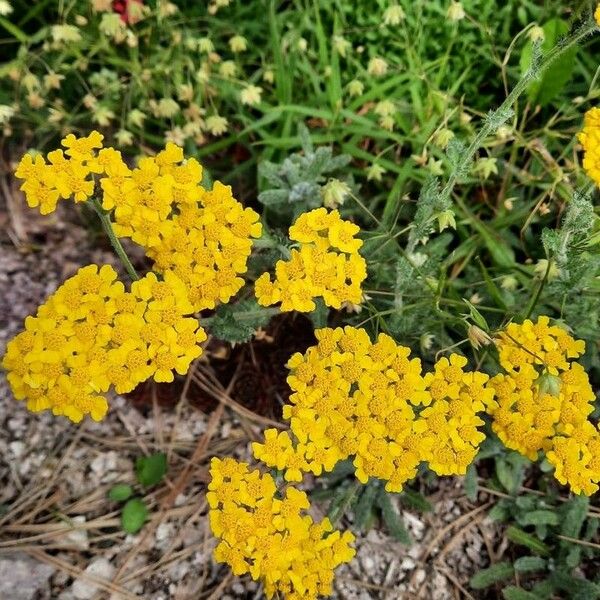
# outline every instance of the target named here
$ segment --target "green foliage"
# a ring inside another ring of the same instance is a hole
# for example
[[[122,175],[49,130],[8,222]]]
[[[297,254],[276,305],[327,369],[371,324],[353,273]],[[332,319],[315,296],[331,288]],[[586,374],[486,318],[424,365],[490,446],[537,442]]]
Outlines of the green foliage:
[[[126,484],[117,484],[109,490],[108,498],[114,502],[122,502],[127,500],[133,495],[134,491],[130,485]]]
[[[150,487],[159,483],[167,472],[167,459],[164,453],[159,452],[146,456],[137,457],[135,468],[137,480],[144,487]]]
[[[258,329],[265,326],[268,322],[270,318],[270,312],[259,306],[256,301],[252,299],[248,299],[235,304],[224,304],[219,306],[216,311],[214,316],[208,321],[211,333],[218,338],[231,343],[241,343],[250,340]]]
[[[351,160],[351,156],[345,155],[333,156],[333,148],[326,146],[320,146],[315,148],[308,130],[305,125],[299,124],[298,133],[302,149],[301,153],[290,154],[280,165],[265,160],[259,164],[259,176],[264,179],[266,183],[265,187],[258,197],[259,201],[268,208],[287,217],[291,220],[304,212],[322,206],[323,202],[322,193],[322,187],[328,177],[337,176],[351,187],[352,179],[345,175],[343,170]]]
[[[140,530],[148,519],[149,509],[144,499],[136,495],[135,486],[123,483],[114,485],[109,491],[107,496],[112,502],[125,503],[122,507],[120,517],[122,530],[127,533],[134,534]],[[167,463],[166,454],[158,452],[147,456],[138,457],[135,464],[135,475],[139,486],[144,490],[161,482],[167,471]]]
[[[579,571],[584,560],[597,556],[597,551],[583,544],[594,536],[598,526],[597,519],[588,513],[589,498],[582,496],[573,496],[566,501],[560,501],[550,489],[546,494],[536,494],[526,493],[499,500],[490,515],[503,521],[508,525],[504,535],[515,547],[513,551],[517,556],[511,566],[518,575],[519,586],[509,585],[502,590],[503,597],[510,599],[548,599],[556,597],[572,599],[598,598],[599,587],[596,583],[582,578]],[[479,583],[480,573],[473,578]],[[582,544],[576,542],[581,539]]]
[[[121,527],[126,533],[133,534],[137,533],[142,528],[148,517],[148,510],[144,501],[138,498],[133,498],[128,501],[123,508],[121,514]]]
[[[393,505],[390,498],[390,494],[381,488],[376,497],[376,503],[380,510],[382,518],[387,530],[391,536],[400,542],[406,545],[410,545],[412,541],[408,532],[402,521],[401,516],[396,510]]]
[[[470,580],[470,586],[474,589],[484,589],[497,583],[502,582],[512,577],[514,573],[514,567],[508,562],[500,562],[478,572]]]

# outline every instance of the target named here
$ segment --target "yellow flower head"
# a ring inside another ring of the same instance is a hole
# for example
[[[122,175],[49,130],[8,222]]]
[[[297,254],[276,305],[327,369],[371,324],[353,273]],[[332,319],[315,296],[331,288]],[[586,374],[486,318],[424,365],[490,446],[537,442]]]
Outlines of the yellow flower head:
[[[583,163],[583,167],[592,180],[598,185],[600,185],[600,108],[594,107],[586,112],[584,119],[584,126],[582,131],[578,134],[578,138],[583,147],[584,152]],[[600,17],[600,6],[596,10],[595,15],[597,22]]]
[[[255,284],[255,293],[260,305],[267,306],[281,301],[281,311],[311,312],[316,309],[315,298],[322,297],[326,305],[338,309],[345,303],[359,304],[362,298],[361,284],[366,277],[366,261],[357,253],[363,242],[354,236],[360,231],[358,226],[341,218],[337,210],[329,211],[325,208],[318,208],[299,216],[289,230],[290,239],[299,242],[299,249],[292,250],[289,261],[280,260],[276,265],[274,282],[267,273],[261,275]]]
[[[270,466],[285,471],[285,480],[301,481],[304,473],[311,472],[317,475],[333,469],[338,461],[352,457],[358,479],[363,483],[374,477],[384,480],[388,491],[400,491],[406,482],[414,477],[421,462],[427,461],[431,469],[440,474],[464,474],[485,436],[478,429],[484,422],[478,415],[492,399],[493,391],[485,386],[489,376],[478,372],[465,372],[466,359],[457,355],[442,359],[436,363],[434,372],[422,376],[420,359],[410,357],[410,349],[396,344],[389,336],[381,333],[373,344],[364,330],[347,326],[343,329],[319,329],[315,333],[319,343],[304,354],[294,354],[289,361],[290,374],[287,381],[293,392],[283,411],[284,418],[290,422],[290,433],[266,430],[263,443],[253,443],[254,456]]]
[[[248,465],[229,458],[224,459],[212,458],[210,471],[211,479],[208,488],[207,498],[210,508],[209,519],[212,532],[219,541],[214,553],[215,559],[228,564],[235,575],[250,574],[254,580],[262,580],[268,599],[276,595],[283,597],[315,600],[321,595],[331,595],[334,571],[338,566],[351,560],[355,553],[350,545],[354,540],[352,533],[335,531],[327,518],[316,524],[310,516],[303,513],[311,507],[306,494],[290,486],[280,498],[276,497],[276,485],[272,477],[257,470],[250,470]]]
[[[90,178],[91,174],[99,172],[96,155],[98,149],[102,148],[102,135],[94,130],[88,137],[77,138],[72,134],[67,135],[61,142],[66,151],[58,150],[50,152],[47,156],[48,163],[40,154],[33,157],[28,154],[24,155],[15,172],[16,177],[25,181],[20,188],[25,194],[27,203],[31,207],[39,207],[41,214],[48,214],[54,211],[60,198],[66,199],[71,198],[76,202],[82,202],[91,197],[94,191],[94,181]]]
[[[192,312],[184,284],[173,274],[166,274],[164,281],[159,281],[153,273],[132,284],[131,292],[127,292],[111,266],[90,265],[80,269],[77,274],[66,281],[39,308],[35,317],[29,316],[25,322],[25,330],[8,343],[2,365],[8,372],[8,380],[16,399],[27,401],[27,407],[33,411],[51,410],[56,415],[63,415],[77,423],[88,414],[95,420],[101,420],[109,408],[104,394],[112,385],[118,393],[130,392],[140,383],[153,376],[156,381],[173,381],[173,370],[185,375],[191,362],[202,353],[200,345],[207,337],[196,319],[185,316]]]
[[[541,316],[536,323],[527,320],[520,324],[511,323],[500,335],[497,343],[501,366],[507,371],[491,378],[490,385],[496,397],[486,406],[493,419],[492,428],[504,444],[533,460],[537,459],[540,452],[545,452],[548,459],[556,468],[555,476],[563,484],[568,483],[574,492],[592,494],[597,488],[596,482],[600,479],[600,463],[589,468],[590,457],[586,449],[599,435],[588,419],[593,410],[595,395],[583,367],[574,360],[584,353],[585,345],[583,341],[574,339],[561,327],[550,324],[549,317]]]

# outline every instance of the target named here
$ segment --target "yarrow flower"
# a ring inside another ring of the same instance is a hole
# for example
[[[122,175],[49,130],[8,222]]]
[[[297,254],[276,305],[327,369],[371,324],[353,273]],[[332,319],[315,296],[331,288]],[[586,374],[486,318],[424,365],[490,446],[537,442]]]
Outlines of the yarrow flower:
[[[310,471],[316,475],[332,470],[338,461],[352,457],[358,479],[364,484],[373,477],[386,481],[386,491],[399,492],[405,483],[414,477],[421,462],[426,462],[438,474],[464,474],[485,436],[478,429],[484,422],[478,415],[494,393],[485,387],[488,378],[486,374],[464,372],[466,359],[456,354],[438,361],[434,372],[423,375],[419,358],[410,358],[410,349],[396,344],[389,336],[381,333],[373,344],[364,330],[348,326],[343,329],[319,329],[315,333],[319,343],[304,354],[294,354],[287,365],[291,370],[288,383],[294,392],[283,410],[283,417],[290,422],[290,431],[265,430],[263,443],[253,443],[254,456],[269,466],[285,470],[285,480],[301,482],[303,474]]]
[[[600,185],[600,108],[594,107],[586,112],[584,119],[584,126],[582,131],[578,134],[578,138],[584,148],[583,167],[592,180],[598,185]],[[600,6],[596,13],[596,15],[600,15]]]
[[[59,149],[48,153],[46,159],[40,155],[24,154],[15,172],[16,177],[25,181],[20,188],[25,194],[27,203],[30,207],[39,207],[41,214],[49,214],[55,210],[59,199],[72,199],[76,202],[82,202],[90,198],[94,190],[94,182],[90,175],[103,171],[95,151],[102,147],[102,135],[94,130],[88,137],[77,138],[71,133],[62,140],[61,144],[66,150]]]
[[[212,308],[219,302],[227,302],[243,287],[244,281],[239,275],[245,273],[252,246],[252,238],[260,237],[262,229],[257,212],[244,207],[233,198],[231,188],[215,181],[212,191],[201,190],[196,202],[180,205],[179,212],[168,221],[168,228],[160,232],[160,243],[146,249],[147,255],[155,261],[154,268],[160,272],[174,271],[185,283],[195,311]]]
[[[289,229],[290,239],[299,242],[299,249],[293,249],[289,260],[277,262],[275,269],[275,278],[272,282],[269,273],[263,273],[255,282],[255,293],[260,305],[267,306],[281,302],[281,311],[289,311],[310,312],[316,309],[315,298],[322,297],[326,305],[338,309],[346,302],[358,304],[362,299],[361,285],[366,277],[366,261],[359,255],[358,251],[363,242],[355,237],[359,230],[358,226],[341,218],[337,210],[328,211],[324,208],[319,208],[302,214]]]
[[[140,160],[136,169],[129,169],[117,151],[107,148],[99,159],[106,175],[99,180],[103,191],[103,209],[113,212],[115,220],[114,230],[119,237],[128,237],[145,248],[146,253],[154,262],[153,268],[160,273],[173,272],[186,284],[191,302],[195,311],[216,307],[216,302],[226,302],[239,291],[245,281],[238,275],[245,273],[252,246],[252,239],[261,236],[261,226],[257,212],[243,206],[233,198],[230,187],[217,182],[210,191],[201,186],[202,168],[199,162],[192,158],[184,162],[183,149],[169,141],[165,148],[154,157],[145,157]]]
[[[573,360],[585,353],[584,341],[573,339],[562,327],[551,325],[548,317],[540,316],[536,323],[526,319],[522,324],[511,323],[496,339],[500,363],[506,373],[497,375],[490,380],[490,387],[495,391],[495,397],[487,409],[493,418],[492,428],[507,447],[518,451],[532,460],[536,460],[540,451],[546,452],[547,460],[556,467],[555,477],[563,484],[568,483],[574,492],[590,494],[598,488],[597,483],[600,479],[600,462],[593,461],[588,449],[599,447],[600,439],[597,429],[587,420],[593,409],[595,395],[583,367]]]
[[[247,574],[263,583],[267,599],[274,596],[291,599],[315,600],[321,595],[331,595],[334,569],[353,558],[355,551],[350,545],[354,540],[352,532],[335,530],[327,518],[315,524],[311,516],[302,513],[311,507],[306,494],[290,486],[280,495],[276,494],[276,485],[271,475],[248,469],[249,465],[230,458],[212,458],[207,498],[210,508],[209,516],[211,529],[219,542],[214,552],[215,560],[229,564],[235,575]]]
[[[109,405],[103,394],[112,386],[119,393],[129,392],[138,384],[152,377],[157,381],[173,381],[173,370],[185,375],[191,362],[202,353],[200,345],[207,337],[195,318],[186,317],[192,312],[184,284],[170,272],[162,282],[152,272],[134,283],[127,292],[111,266],[90,265],[80,269],[77,274],[66,281],[38,309],[36,316],[26,317],[24,330],[8,343],[2,365],[8,372],[7,378],[16,399],[27,401],[27,408],[35,412],[50,410],[56,415],[63,415],[78,423],[86,414],[98,421],[104,417]]]

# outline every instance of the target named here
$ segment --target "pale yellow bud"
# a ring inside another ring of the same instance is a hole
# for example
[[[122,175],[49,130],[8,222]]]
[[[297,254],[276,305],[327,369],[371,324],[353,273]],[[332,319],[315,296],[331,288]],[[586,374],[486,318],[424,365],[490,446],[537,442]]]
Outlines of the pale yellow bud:
[[[134,126],[140,128],[142,127],[146,116],[142,111],[136,108],[130,111],[127,118],[128,122],[129,123]]]
[[[337,35],[333,37],[333,46],[336,51],[340,56],[345,57],[348,51],[352,46],[350,42],[341,36]]]
[[[379,57],[374,57],[370,59],[368,65],[367,70],[369,74],[377,77],[382,76],[386,74],[388,69],[388,63],[383,58]]]
[[[157,114],[161,117],[170,118],[174,116],[179,112],[180,108],[178,103],[174,99],[170,98],[162,98],[158,103],[157,110]]]
[[[533,42],[543,42],[545,38],[545,34],[543,28],[537,25],[532,26],[528,32],[528,38]]]
[[[393,131],[395,123],[394,118],[394,117],[390,115],[386,115],[386,116],[381,117],[379,121],[379,126],[383,129],[387,130],[388,131]]]
[[[364,84],[360,81],[354,78],[348,85],[348,91],[350,95],[354,97],[363,95],[364,89]]]
[[[52,71],[45,75],[43,79],[44,86],[46,90],[56,89],[60,89],[61,85],[61,81],[64,79],[64,75],[58,74]]]
[[[455,216],[454,212],[450,209],[437,213],[436,217],[438,221],[439,232],[443,231],[447,228],[456,229],[456,225]]]
[[[240,35],[236,35],[229,40],[229,45],[232,52],[237,53],[246,51],[247,47],[247,42],[246,38]]]
[[[27,101],[30,107],[34,109],[38,109],[43,107],[45,105],[45,101],[40,94],[36,91],[31,91],[27,96]]]
[[[548,259],[539,259],[534,269],[535,275],[540,279],[546,277],[547,281],[552,281],[560,276],[560,270],[553,261],[549,263]]]
[[[468,338],[472,346],[477,350],[484,346],[487,346],[493,343],[491,336],[478,326],[471,324],[468,329]]]
[[[200,52],[209,54],[208,53],[213,51],[214,50],[214,46],[211,40],[207,37],[204,37],[199,39],[197,43],[198,49]]]
[[[389,100],[384,100],[379,102],[375,105],[374,112],[380,116],[384,117],[392,115],[396,112],[396,107],[393,101]]]
[[[386,170],[378,164],[374,162],[367,170],[367,179],[370,181],[374,180],[375,181],[381,181],[382,177]]]
[[[446,149],[451,140],[456,136],[450,129],[446,128],[442,128],[436,132],[433,138],[433,142],[438,148],[442,149]]]
[[[181,101],[188,102],[192,100],[194,96],[194,90],[192,85],[188,84],[181,84],[178,88],[178,99]]]
[[[425,353],[433,348],[433,343],[435,339],[434,335],[429,333],[425,333],[420,336],[419,344],[422,352]]]
[[[394,26],[398,25],[401,21],[405,19],[405,15],[404,11],[401,6],[397,5],[392,5],[387,8],[384,13],[383,18],[384,23],[389,26],[389,25]]]
[[[221,63],[219,67],[219,73],[223,78],[228,79],[235,77],[237,69],[235,62],[231,60],[228,60]]]
[[[225,133],[228,127],[228,123],[226,118],[218,115],[211,115],[206,120],[206,127],[209,132],[214,136],[219,136]]]
[[[106,106],[98,105],[92,112],[92,120],[96,123],[102,127],[108,126],[115,116],[113,111]]]
[[[344,204],[345,200],[351,193],[351,189],[348,184],[335,178],[331,178],[321,189],[321,194],[323,201],[323,206],[329,209],[333,210]]]
[[[253,106],[259,104],[261,100],[262,88],[254,85],[249,85],[240,92],[240,100],[243,104]]]
[[[465,18],[466,14],[463,6],[461,2],[452,1],[448,9],[447,13],[447,17],[450,21],[455,22],[459,21]]]
[[[132,133],[124,129],[121,129],[115,133],[115,138],[119,146],[124,147],[129,146],[133,144],[134,137]]]

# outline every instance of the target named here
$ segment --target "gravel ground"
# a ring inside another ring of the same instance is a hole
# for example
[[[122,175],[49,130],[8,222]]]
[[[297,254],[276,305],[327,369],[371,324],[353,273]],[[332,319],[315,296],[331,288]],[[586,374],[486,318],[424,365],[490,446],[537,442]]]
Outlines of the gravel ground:
[[[0,600],[123,600],[141,598],[147,600],[262,599],[261,587],[249,580],[232,578],[227,569],[213,562],[211,555],[214,544],[208,529],[204,496],[209,456],[230,454],[247,460],[250,440],[257,435],[267,420],[242,407],[219,383],[210,367],[210,351],[194,371],[195,382],[212,395],[218,408],[205,415],[182,398],[174,407],[164,408],[150,392],[140,409],[127,399],[113,398],[109,417],[100,424],[87,421],[78,426],[47,414],[33,415],[11,397],[4,378],[0,373]],[[476,505],[465,499],[460,479],[445,478],[427,495],[435,510],[425,515],[401,510],[402,517],[415,542],[407,548],[376,528],[358,536],[356,560],[337,571],[335,598],[349,600],[421,598],[436,600],[474,597],[465,589],[469,576],[503,552],[496,527],[484,517],[491,504],[481,493]],[[21,328],[24,317],[81,265],[91,262],[115,262],[110,253],[93,245],[90,235],[72,214],[42,219],[11,204],[0,212],[1,241],[0,274],[0,354],[9,338]],[[107,492],[115,482],[132,482],[135,457],[160,450],[168,453],[169,469],[166,481],[144,496],[150,508],[150,520],[137,536],[125,535],[119,528],[118,507],[107,499]]]

